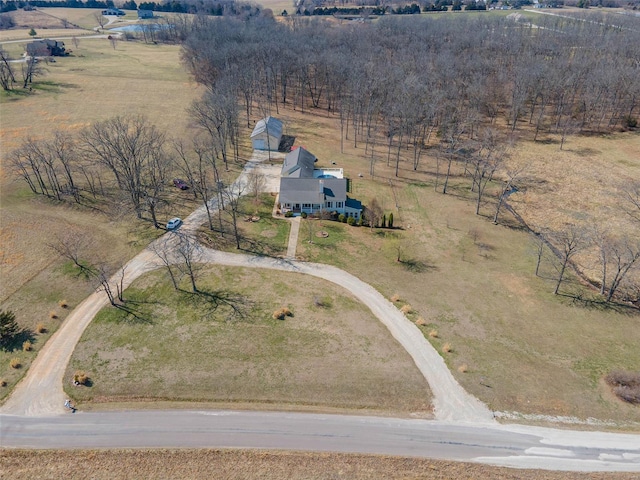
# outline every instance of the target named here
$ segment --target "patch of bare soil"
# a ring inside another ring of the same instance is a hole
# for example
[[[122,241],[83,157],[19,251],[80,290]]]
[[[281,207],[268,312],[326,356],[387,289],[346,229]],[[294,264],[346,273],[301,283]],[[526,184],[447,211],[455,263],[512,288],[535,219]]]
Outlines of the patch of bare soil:
[[[217,478],[226,480],[256,478],[265,480],[278,479],[332,480],[337,479],[361,480],[370,479],[438,479],[555,480],[630,480],[638,477],[632,473],[587,473],[555,472],[539,470],[520,470],[466,463],[425,459],[353,454],[312,453],[248,450],[106,450],[62,451],[0,450],[0,462],[3,468],[0,478],[23,479],[86,479],[103,480],[154,478],[188,479]]]

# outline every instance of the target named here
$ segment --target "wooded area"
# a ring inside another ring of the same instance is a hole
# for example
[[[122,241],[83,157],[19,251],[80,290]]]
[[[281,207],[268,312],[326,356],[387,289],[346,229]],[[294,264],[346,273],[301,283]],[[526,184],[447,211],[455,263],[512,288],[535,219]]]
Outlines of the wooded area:
[[[249,126],[253,108],[258,107],[261,115],[276,113],[283,104],[298,110],[333,115],[339,119],[341,147],[348,141],[371,157],[369,173],[374,179],[376,162],[384,161],[407,179],[411,170],[435,176],[435,189],[446,194],[452,174],[469,178],[478,214],[486,187],[498,170],[504,180],[492,220],[497,223],[506,198],[515,191],[522,169],[507,164],[509,145],[523,135],[532,135],[534,142],[549,134],[558,137],[561,150],[568,136],[637,128],[640,92],[640,27],[636,19],[603,15],[570,18],[544,15],[534,24],[516,14],[508,16],[404,18],[383,18],[374,23],[339,23],[295,17],[281,23],[265,16],[242,21],[232,18],[200,21],[192,30],[183,47],[183,60],[196,80],[213,92],[223,89],[235,91]],[[637,225],[630,231],[606,231],[569,224],[563,231],[534,231],[551,251],[557,265],[557,295],[572,257],[581,250],[600,248],[601,278],[594,282],[609,302],[620,288],[619,273],[624,278],[640,257]],[[635,211],[632,199],[637,185],[622,185],[621,209]],[[622,298],[633,301],[640,300],[640,287],[632,281]]]

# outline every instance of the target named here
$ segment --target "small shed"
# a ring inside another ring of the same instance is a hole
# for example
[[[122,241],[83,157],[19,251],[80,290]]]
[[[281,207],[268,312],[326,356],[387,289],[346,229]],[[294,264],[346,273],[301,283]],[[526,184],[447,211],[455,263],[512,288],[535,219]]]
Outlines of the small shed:
[[[138,9],[137,14],[138,12],[138,18],[141,19],[150,19],[154,17],[154,13],[152,10]]]
[[[253,149],[258,150],[263,150],[278,151],[283,133],[283,123],[279,120],[273,117],[269,116],[257,122],[251,136]]]

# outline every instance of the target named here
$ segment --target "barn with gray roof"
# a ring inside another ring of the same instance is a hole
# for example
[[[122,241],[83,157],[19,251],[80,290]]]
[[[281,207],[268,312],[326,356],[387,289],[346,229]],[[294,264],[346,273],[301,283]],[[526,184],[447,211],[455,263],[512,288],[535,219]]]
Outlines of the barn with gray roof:
[[[283,135],[283,123],[279,120],[273,117],[269,116],[257,122],[251,135],[252,146],[254,150],[263,150],[278,151],[279,146]]]

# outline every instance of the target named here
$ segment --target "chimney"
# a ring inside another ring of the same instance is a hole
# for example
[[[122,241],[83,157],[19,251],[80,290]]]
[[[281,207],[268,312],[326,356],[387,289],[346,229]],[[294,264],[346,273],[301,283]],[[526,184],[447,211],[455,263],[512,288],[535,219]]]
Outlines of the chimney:
[[[319,193],[321,193],[321,195],[324,191],[324,180],[321,179],[319,182]]]

